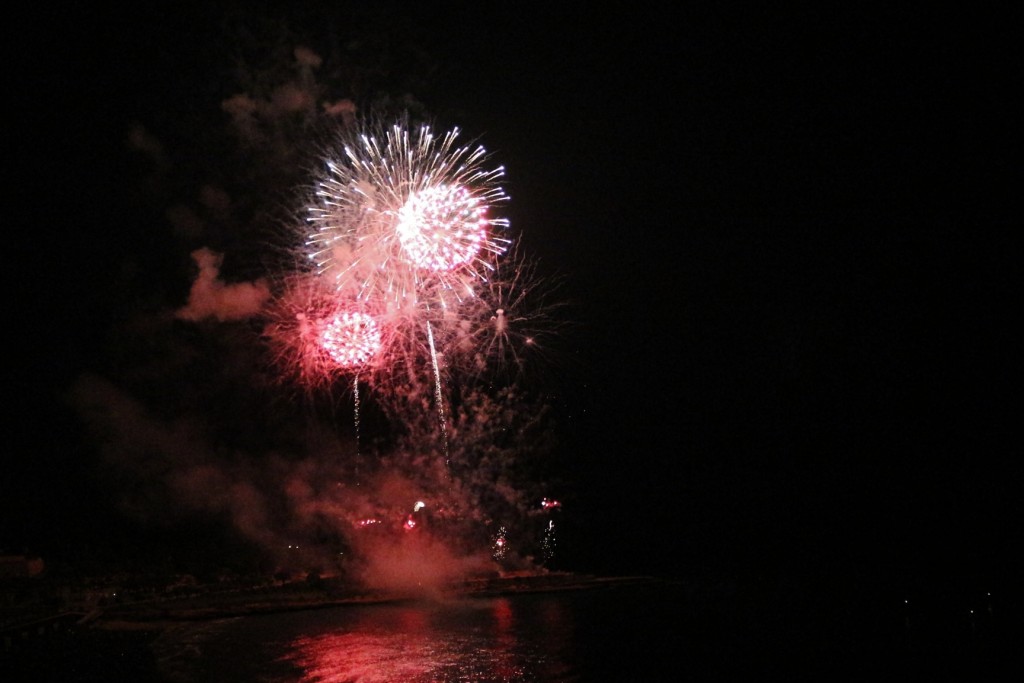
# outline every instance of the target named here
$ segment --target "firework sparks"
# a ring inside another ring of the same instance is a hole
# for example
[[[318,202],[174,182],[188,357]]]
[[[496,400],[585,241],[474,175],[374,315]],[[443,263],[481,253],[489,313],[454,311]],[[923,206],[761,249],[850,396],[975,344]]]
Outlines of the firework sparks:
[[[302,377],[311,386],[319,383],[309,374],[319,369],[329,376],[358,367],[359,374],[385,402],[405,403],[401,395],[426,388],[426,372],[430,372],[440,428],[445,430],[442,372],[478,377],[491,367],[519,366],[521,353],[534,346],[534,325],[528,305],[538,298],[531,265],[509,250],[508,220],[493,217],[496,206],[508,198],[497,182],[505,175],[502,167],[487,169],[485,148],[457,145],[458,128],[437,137],[426,124],[413,129],[401,120],[390,126],[365,126],[342,137],[311,191],[300,252],[303,262],[311,266],[309,276],[322,284],[314,314],[305,314],[321,328],[320,347],[286,355],[285,360],[305,359]],[[333,316],[352,311],[366,312],[357,325],[349,317],[333,323]],[[307,363],[326,356],[328,363]]]
[[[501,526],[497,532],[492,538],[492,542],[491,547],[492,551],[492,555],[495,560],[502,560],[508,555],[509,547],[507,537],[507,530],[505,526]]]
[[[471,262],[480,250],[481,243],[486,239],[488,222],[479,198],[474,196],[464,187],[440,185],[435,187],[428,187],[411,195],[399,213],[397,227],[398,237],[407,257],[418,267],[432,271],[450,271]]]
[[[483,147],[457,146],[458,128],[437,137],[426,124],[412,131],[401,122],[383,130],[360,132],[340,142],[345,155],[326,162],[326,172],[316,185],[315,198],[308,210],[307,256],[319,274],[328,277],[339,292],[351,292],[360,300],[387,301],[392,308],[426,305],[447,305],[448,292],[457,300],[473,296],[473,283],[484,280],[495,269],[494,260],[505,253],[510,241],[498,234],[509,225],[506,219],[490,217],[494,206],[508,199],[498,182],[504,176],[504,168],[484,169],[487,153]]]
[[[373,372],[386,345],[387,328],[359,302],[341,300],[316,277],[304,274],[295,274],[284,277],[279,292],[267,310],[268,321],[264,333],[277,366],[281,368],[284,375],[309,388],[329,385],[341,375]]]
[[[321,335],[321,344],[329,356],[342,368],[351,369],[362,367],[371,360],[381,347],[381,332],[375,320],[367,314],[356,312],[344,312],[335,316],[328,322]]]
[[[541,541],[541,546],[542,556],[545,563],[549,562],[554,558],[556,545],[557,544],[556,537],[555,526],[553,520],[549,520],[547,527],[544,529]]]

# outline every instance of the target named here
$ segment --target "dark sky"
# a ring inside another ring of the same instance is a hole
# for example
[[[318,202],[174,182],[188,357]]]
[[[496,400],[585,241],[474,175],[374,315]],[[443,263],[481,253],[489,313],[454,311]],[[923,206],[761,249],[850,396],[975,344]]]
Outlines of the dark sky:
[[[1009,332],[1016,317],[1016,194],[1009,99],[1019,76],[1008,17],[903,10],[730,13],[682,4],[670,13],[646,13],[625,4],[586,13],[508,8],[397,15],[393,22],[369,23],[376,38],[394,28],[394,51],[416,44],[435,68],[414,93],[424,105],[478,136],[508,169],[512,224],[544,268],[563,274],[572,317],[551,371],[574,418],[562,427],[577,513],[576,543],[587,563],[616,571],[690,571],[696,568],[777,566],[896,583],[932,580],[973,585],[1012,576],[1022,471],[1017,443],[1018,340]],[[165,124],[180,113],[179,136],[188,137],[187,117],[224,99],[219,73],[239,14],[138,10],[96,14],[85,10],[29,26],[13,69],[7,219],[7,355],[3,546],[47,546],[65,518],[83,526],[95,498],[71,413],[55,398],[93,359],[116,317],[123,269],[186,258],[132,222],[141,205],[125,140],[132,123]],[[298,28],[319,10],[294,10]],[[252,12],[254,23],[277,15]]]

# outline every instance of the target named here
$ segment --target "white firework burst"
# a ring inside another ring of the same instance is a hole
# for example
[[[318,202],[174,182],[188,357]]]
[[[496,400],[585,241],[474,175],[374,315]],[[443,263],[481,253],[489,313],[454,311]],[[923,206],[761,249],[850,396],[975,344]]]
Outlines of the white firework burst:
[[[457,145],[458,128],[438,136],[425,124],[412,130],[402,121],[385,128],[365,128],[341,137],[337,151],[327,159],[308,209],[305,249],[317,273],[329,279],[337,292],[357,300],[373,302],[393,311],[451,306],[474,296],[476,284],[488,281],[497,260],[507,249],[510,242],[504,235],[509,221],[493,215],[497,205],[509,199],[498,183],[505,173],[503,167],[484,168],[488,155],[482,146]]]

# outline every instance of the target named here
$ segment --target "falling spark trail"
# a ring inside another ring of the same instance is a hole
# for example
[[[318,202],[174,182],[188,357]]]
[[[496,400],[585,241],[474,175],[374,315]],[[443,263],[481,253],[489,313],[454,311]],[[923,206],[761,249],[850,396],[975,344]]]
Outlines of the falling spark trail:
[[[442,392],[441,382],[431,323],[427,320],[427,325],[428,339],[430,347],[432,363],[435,377],[435,394],[444,449],[446,471],[450,476],[450,459]]]
[[[353,380],[354,404],[354,422],[356,449],[355,458],[355,478],[356,486],[360,485],[360,466],[361,458],[360,435],[360,408],[359,385],[359,378],[357,373]]]

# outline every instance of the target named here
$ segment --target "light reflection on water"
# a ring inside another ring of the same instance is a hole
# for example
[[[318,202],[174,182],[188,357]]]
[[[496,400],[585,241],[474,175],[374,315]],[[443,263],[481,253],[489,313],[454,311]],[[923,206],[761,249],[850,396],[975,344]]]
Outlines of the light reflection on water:
[[[968,666],[974,679],[1005,680],[991,675],[1004,655],[1015,664],[1020,659],[1010,632],[991,632],[989,642],[972,632],[958,647],[951,635],[908,652],[903,610],[846,610],[839,625],[825,618],[834,605],[815,596],[812,612],[786,607],[798,594],[782,593],[787,602],[748,593],[696,589],[683,582],[654,581],[632,584],[620,583],[547,593],[467,598],[451,601],[362,604],[183,624],[170,628],[153,645],[162,683],[439,683],[472,682],[590,683],[681,680],[766,680],[797,671],[814,680],[887,680],[902,671],[907,679],[936,679],[950,664]]]
[[[356,612],[353,619],[321,633],[300,635],[289,643],[289,651],[282,657],[302,672],[299,680],[312,683],[359,683],[495,681],[567,680],[568,671],[563,659],[565,642],[572,637],[572,626],[562,605],[553,600],[537,601],[529,611],[521,600],[518,609],[508,597],[454,604],[413,604],[386,606]]]
[[[361,604],[196,623],[171,629],[154,647],[163,678],[170,683],[223,683],[258,681],[268,683],[516,683],[581,683],[635,680],[674,680],[681,671],[692,672],[708,641],[694,639],[707,626],[682,605],[682,590],[662,583],[444,600]]]
[[[353,604],[330,608],[209,621],[174,627],[153,646],[164,679],[172,683],[259,681],[270,683],[409,683],[502,682],[577,683],[594,680],[595,661],[604,675],[610,659],[620,662],[623,656],[604,640],[611,634],[617,644],[625,641],[616,628],[624,621],[633,632],[637,619],[625,616],[620,602],[599,591],[572,591],[555,593],[466,598],[447,601],[416,601],[369,605]]]

